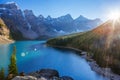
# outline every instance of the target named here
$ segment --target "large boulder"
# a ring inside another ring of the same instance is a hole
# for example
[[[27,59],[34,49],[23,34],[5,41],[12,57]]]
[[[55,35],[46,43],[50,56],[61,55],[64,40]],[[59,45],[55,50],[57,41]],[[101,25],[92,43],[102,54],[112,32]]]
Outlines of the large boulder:
[[[55,77],[53,76],[59,77],[59,75],[58,71],[51,69],[42,69],[39,71],[39,75],[46,78],[50,78]]]
[[[41,69],[40,71],[34,72],[29,74],[29,75],[34,76],[38,78],[45,77],[43,78],[50,79],[54,77],[59,77],[59,74],[57,70],[51,69]]]

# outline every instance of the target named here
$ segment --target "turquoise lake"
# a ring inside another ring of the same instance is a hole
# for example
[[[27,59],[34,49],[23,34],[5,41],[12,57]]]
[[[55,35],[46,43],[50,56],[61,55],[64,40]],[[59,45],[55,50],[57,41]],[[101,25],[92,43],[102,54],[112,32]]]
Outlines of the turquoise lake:
[[[7,70],[8,66],[10,57],[13,49],[14,44],[17,48],[17,64],[19,72],[23,72],[27,73],[32,72],[45,68],[55,69],[59,72],[60,76],[70,76],[75,80],[106,80],[105,78],[93,71],[91,69],[88,63],[85,59],[81,57],[74,53],[76,52],[74,51],[62,49],[58,49],[46,46],[45,43],[45,41],[18,41],[12,44],[0,45],[0,67],[4,67],[7,72]]]

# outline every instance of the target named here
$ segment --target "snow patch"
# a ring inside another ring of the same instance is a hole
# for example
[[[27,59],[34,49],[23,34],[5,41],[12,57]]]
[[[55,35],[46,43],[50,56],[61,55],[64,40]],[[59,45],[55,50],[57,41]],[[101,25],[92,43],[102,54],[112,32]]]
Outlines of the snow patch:
[[[65,34],[66,32],[62,30],[58,31],[55,29],[53,30],[56,32],[57,32],[61,34]]]
[[[6,8],[0,8],[2,10],[6,10]]]
[[[28,21],[27,24],[29,28],[30,30],[31,28],[31,26]]]
[[[6,2],[6,4],[17,4],[13,1],[9,2]]]
[[[53,31],[58,32],[55,28]]]
[[[5,3],[9,5],[10,4],[15,4],[17,7],[17,9],[21,9],[17,6],[19,5],[15,3],[17,2],[12,1],[11,2],[7,2]]]
[[[25,20],[25,16],[23,11],[22,10],[22,14]]]
[[[81,30],[77,29],[76,32],[83,32],[83,30]]]
[[[24,12],[22,10],[22,14],[25,21],[26,21],[29,28],[30,29],[31,29],[31,25],[30,24],[26,19]]]
[[[13,14],[9,13],[10,16]]]
[[[60,30],[59,33],[63,33],[62,34],[66,32],[62,30]]]

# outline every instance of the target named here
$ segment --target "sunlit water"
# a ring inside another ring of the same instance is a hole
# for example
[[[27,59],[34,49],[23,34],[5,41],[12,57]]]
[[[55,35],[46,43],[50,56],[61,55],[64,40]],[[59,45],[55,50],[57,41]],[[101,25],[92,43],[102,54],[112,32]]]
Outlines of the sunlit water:
[[[17,64],[19,72],[23,72],[27,73],[39,70],[44,68],[48,68],[55,69],[60,72],[60,76],[70,76],[76,80],[104,80],[106,79],[92,71],[89,65],[86,60],[77,55],[76,55],[74,51],[57,49],[51,47],[47,47],[45,44],[45,41],[19,41],[12,44],[2,45],[0,45],[0,67],[4,67],[6,71],[9,63],[10,56],[12,52],[14,44],[17,48]]]

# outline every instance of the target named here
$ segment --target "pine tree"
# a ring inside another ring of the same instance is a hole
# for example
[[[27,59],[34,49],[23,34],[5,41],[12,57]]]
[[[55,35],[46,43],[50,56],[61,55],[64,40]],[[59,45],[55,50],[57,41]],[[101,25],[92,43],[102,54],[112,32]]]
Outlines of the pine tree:
[[[1,68],[0,73],[0,80],[4,80],[5,78],[4,72],[4,68]]]
[[[12,54],[10,60],[9,68],[8,71],[9,69],[9,74],[17,75],[18,73],[18,71],[16,61],[16,46],[14,46]]]

